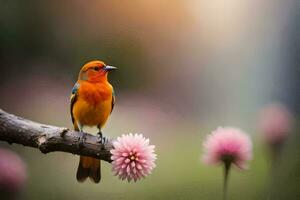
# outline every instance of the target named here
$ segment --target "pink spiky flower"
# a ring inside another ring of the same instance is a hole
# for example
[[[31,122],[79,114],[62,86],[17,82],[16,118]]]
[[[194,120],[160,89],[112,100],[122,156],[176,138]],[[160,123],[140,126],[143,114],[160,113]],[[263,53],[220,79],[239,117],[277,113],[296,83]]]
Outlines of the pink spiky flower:
[[[124,181],[126,178],[129,183],[132,180],[136,181],[149,175],[155,167],[156,154],[154,153],[155,145],[149,145],[149,139],[147,139],[141,134],[134,134],[134,135],[130,133],[117,138],[117,140],[113,142],[114,149],[111,150],[112,168],[114,174]]]
[[[252,144],[249,136],[242,131],[236,128],[228,127],[222,128],[224,127],[220,127],[214,131],[209,135],[207,137],[203,144],[205,152],[203,159],[204,163],[209,164],[217,164],[226,162],[230,162],[235,165],[241,169],[245,169],[247,165],[246,166],[246,162],[252,158]]]
[[[228,127],[219,127],[209,135],[207,137],[203,144],[205,153],[203,157],[203,161],[207,164],[215,165],[218,164],[224,164],[224,186],[223,199],[226,199],[227,193],[227,185],[230,167],[231,167],[232,163],[241,169],[246,169],[246,162],[252,158],[252,143],[248,135],[242,131],[236,128]]]
[[[259,123],[259,127],[261,131],[262,136],[265,142],[270,145],[275,145],[283,143],[288,136],[291,130],[292,126],[292,117],[289,111],[283,105],[277,104],[271,104],[262,110]]]

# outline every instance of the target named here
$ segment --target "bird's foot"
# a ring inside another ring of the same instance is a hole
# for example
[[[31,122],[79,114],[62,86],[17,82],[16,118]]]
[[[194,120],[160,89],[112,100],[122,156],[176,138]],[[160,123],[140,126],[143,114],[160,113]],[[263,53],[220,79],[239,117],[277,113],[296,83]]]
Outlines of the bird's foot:
[[[79,148],[82,148],[84,145],[86,138],[86,136],[87,134],[83,132],[79,132],[81,133],[81,136],[79,138],[79,144],[78,142]]]
[[[109,141],[108,140],[106,137],[104,137],[101,131],[99,131],[98,135],[97,133],[98,137],[98,141],[99,143],[104,145],[105,144]]]

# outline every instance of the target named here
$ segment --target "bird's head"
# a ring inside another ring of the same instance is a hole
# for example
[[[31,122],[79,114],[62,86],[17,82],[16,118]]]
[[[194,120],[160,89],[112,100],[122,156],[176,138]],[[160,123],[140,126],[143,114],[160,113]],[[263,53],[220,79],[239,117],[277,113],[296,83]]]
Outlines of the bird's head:
[[[107,75],[109,71],[116,70],[117,68],[115,67],[106,65],[104,62],[97,60],[93,61],[91,61],[85,64],[81,69],[79,74],[79,78],[80,80],[84,80],[92,82],[97,82],[106,81],[107,79]]]

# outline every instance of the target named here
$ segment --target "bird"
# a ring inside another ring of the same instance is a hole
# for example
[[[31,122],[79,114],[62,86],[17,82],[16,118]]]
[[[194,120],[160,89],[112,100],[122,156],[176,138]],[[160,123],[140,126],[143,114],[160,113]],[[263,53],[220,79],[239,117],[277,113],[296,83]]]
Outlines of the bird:
[[[113,86],[108,81],[108,72],[118,69],[116,67],[110,66],[99,60],[92,60],[83,65],[79,73],[78,79],[73,88],[71,93],[70,104],[71,117],[74,128],[74,130],[82,132],[81,142],[83,143],[85,134],[90,134],[99,136],[101,143],[105,142],[105,138],[102,134],[101,129],[105,124],[113,110],[115,102],[115,96]],[[84,156],[80,156],[80,158],[76,176],[78,182],[84,182],[89,177],[94,183],[99,183],[101,179],[101,164],[99,159]]]

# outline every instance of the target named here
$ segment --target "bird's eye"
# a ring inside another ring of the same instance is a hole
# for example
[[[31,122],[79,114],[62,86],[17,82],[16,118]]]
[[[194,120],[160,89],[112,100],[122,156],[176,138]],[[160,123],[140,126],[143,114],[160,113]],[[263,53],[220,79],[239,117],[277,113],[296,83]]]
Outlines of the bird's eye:
[[[100,68],[97,66],[93,68],[95,69],[93,70],[99,71]]]

